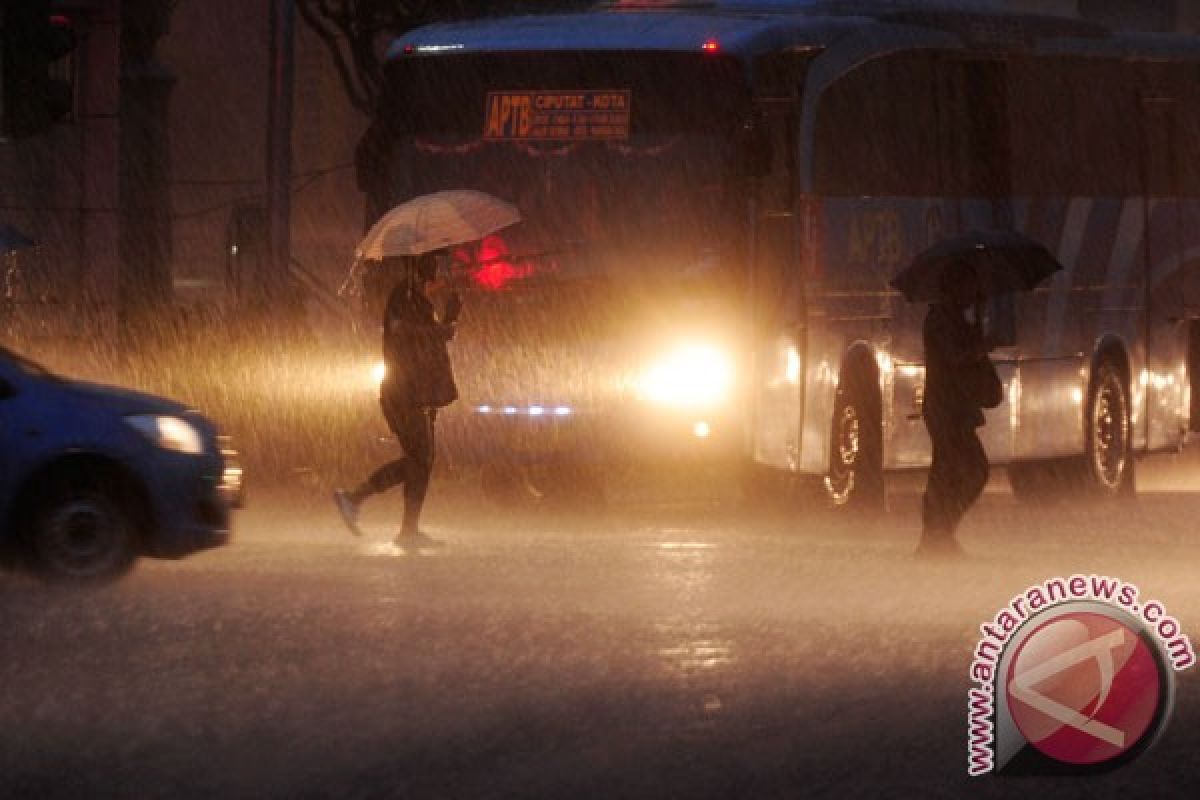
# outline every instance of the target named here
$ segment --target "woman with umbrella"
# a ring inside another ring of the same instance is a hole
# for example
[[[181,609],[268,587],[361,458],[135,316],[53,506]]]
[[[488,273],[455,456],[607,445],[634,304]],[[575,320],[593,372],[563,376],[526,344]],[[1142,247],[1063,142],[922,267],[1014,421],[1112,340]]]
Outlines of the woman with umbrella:
[[[988,480],[989,462],[976,430],[986,423],[982,410],[998,406],[1003,401],[1003,386],[988,356],[991,346],[983,332],[982,306],[989,295],[1030,290],[1061,267],[1043,246],[1013,231],[969,233],[944,242],[920,254],[892,283],[910,300],[931,303],[923,328],[926,374],[922,413],[932,444],[932,461],[924,497],[922,537],[916,553],[920,556],[958,556],[962,551],[955,537],[960,520],[980,496]],[[970,308],[975,308],[974,319],[966,317]]]
[[[515,207],[480,192],[462,190],[423,195],[393,209],[371,228],[358,249],[359,260],[381,260],[379,274],[400,276],[384,304],[382,344],[386,374],[380,390],[380,403],[385,418],[405,454],[377,469],[357,489],[334,491],[334,501],[350,532],[360,535],[357,522],[360,508],[366,498],[403,484],[405,496],[403,523],[394,543],[403,549],[427,547],[441,544],[418,529],[433,464],[435,440],[434,425],[438,410],[456,401],[458,394],[446,345],[453,337],[462,302],[453,293],[440,316],[425,292],[436,276],[438,260],[448,246],[478,240],[521,219]]]
[[[353,491],[335,490],[334,497],[339,511],[352,533],[359,535],[357,520],[360,505],[369,497],[403,484],[405,497],[404,521],[394,543],[401,548],[433,546],[438,543],[419,529],[419,522],[432,470],[434,454],[434,425],[438,409],[449,405],[458,397],[446,344],[454,337],[456,320],[461,308],[457,294],[452,295],[440,319],[424,290],[436,276],[437,254],[427,254],[416,257],[398,257],[399,264],[384,264],[389,272],[399,267],[403,277],[390,292],[384,314],[383,350],[386,375],[380,389],[380,403],[386,422],[405,452],[403,456],[380,467]]]
[[[966,318],[967,309],[982,306],[983,294],[977,274],[968,267],[943,274],[942,298],[930,306],[923,328],[926,375],[922,413],[932,444],[932,461],[923,502],[923,530],[917,553],[922,556],[957,555],[962,552],[955,535],[959,522],[983,491],[989,476],[989,462],[976,430],[986,423],[981,408],[999,405],[1002,388],[988,357],[989,350],[978,313],[973,321]]]

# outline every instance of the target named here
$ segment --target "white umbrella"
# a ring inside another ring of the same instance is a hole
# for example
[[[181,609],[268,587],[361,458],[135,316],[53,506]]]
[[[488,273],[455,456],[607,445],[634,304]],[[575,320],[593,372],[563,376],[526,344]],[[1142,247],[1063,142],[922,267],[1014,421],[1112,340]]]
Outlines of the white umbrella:
[[[472,190],[450,190],[419,196],[392,209],[373,225],[356,249],[357,260],[373,260],[387,257],[419,255],[455,245],[477,240],[520,221],[521,217],[516,207],[489,194]]]

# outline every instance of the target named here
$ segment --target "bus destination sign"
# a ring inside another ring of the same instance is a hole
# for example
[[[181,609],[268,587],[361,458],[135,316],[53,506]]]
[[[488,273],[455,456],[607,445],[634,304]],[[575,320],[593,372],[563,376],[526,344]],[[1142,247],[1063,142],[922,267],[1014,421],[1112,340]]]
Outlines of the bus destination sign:
[[[505,91],[489,92],[486,99],[484,140],[575,141],[629,139],[631,92],[627,90],[581,90],[577,91]]]

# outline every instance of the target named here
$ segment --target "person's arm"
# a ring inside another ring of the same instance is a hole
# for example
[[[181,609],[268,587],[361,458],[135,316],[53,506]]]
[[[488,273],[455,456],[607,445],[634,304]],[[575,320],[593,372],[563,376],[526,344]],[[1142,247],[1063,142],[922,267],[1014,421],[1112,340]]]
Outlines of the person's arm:
[[[391,335],[403,337],[432,337],[444,342],[449,341],[455,337],[456,325],[452,322],[439,322],[430,309],[420,307],[414,301],[390,303],[388,317],[388,330]]]

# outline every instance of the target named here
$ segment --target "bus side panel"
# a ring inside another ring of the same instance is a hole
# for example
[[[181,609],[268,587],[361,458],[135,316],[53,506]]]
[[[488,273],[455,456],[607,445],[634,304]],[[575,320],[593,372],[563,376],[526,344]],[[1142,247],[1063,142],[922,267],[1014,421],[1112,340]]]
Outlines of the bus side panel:
[[[819,279],[810,287],[809,352],[806,368],[807,399],[801,471],[819,473],[827,470],[830,433],[839,371],[849,349],[859,343],[868,346],[875,355],[879,371],[884,431],[884,463],[887,468],[924,467],[930,460],[929,440],[920,412],[924,378],[922,330],[927,304],[906,302],[888,283],[921,251],[937,240],[985,222],[975,217],[994,213],[991,201],[962,201],[952,198],[825,198],[821,199]],[[1012,410],[1006,395],[1004,404],[987,412],[988,426],[979,433],[990,458],[997,464],[1010,460],[1012,441]],[[1006,386],[1015,378],[1011,362],[997,365]]]
[[[1160,199],[1153,207],[1147,264],[1149,275],[1147,338],[1147,356],[1144,370],[1133,375],[1134,381],[1144,395],[1146,448],[1152,451],[1178,447],[1188,426],[1186,382],[1186,347],[1188,306],[1187,285],[1197,280],[1194,264],[1191,271],[1182,266],[1190,245],[1183,238],[1196,239],[1197,233],[1181,226],[1186,205],[1175,199]]]

